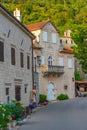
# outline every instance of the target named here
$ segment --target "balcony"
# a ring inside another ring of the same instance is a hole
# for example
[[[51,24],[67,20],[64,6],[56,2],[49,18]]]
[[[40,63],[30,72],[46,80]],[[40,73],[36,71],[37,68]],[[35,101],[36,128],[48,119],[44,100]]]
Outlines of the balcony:
[[[64,73],[64,66],[55,66],[51,65],[53,66],[48,66],[48,68],[45,72],[44,70],[44,76],[55,75],[60,75]]]

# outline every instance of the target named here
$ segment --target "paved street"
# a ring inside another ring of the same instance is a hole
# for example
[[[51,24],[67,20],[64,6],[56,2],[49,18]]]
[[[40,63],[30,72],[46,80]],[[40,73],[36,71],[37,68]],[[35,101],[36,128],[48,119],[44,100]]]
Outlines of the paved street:
[[[27,123],[21,126],[22,127],[18,130],[87,130],[87,98],[78,98],[76,99],[69,100],[67,101],[63,101],[51,104],[46,107],[44,107],[40,109],[36,110],[38,111],[34,113],[31,115],[31,117]]]

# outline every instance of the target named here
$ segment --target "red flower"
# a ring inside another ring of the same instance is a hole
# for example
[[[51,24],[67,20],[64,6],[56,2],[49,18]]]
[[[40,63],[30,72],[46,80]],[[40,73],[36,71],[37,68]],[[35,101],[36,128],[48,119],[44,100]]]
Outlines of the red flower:
[[[16,117],[13,115],[11,115],[12,120]]]

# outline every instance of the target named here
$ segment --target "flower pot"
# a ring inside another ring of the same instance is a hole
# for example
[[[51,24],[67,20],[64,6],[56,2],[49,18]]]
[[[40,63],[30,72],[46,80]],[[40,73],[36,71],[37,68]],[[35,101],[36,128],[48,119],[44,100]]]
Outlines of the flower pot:
[[[12,120],[10,124],[11,124],[11,127],[15,127],[17,123],[16,120]]]

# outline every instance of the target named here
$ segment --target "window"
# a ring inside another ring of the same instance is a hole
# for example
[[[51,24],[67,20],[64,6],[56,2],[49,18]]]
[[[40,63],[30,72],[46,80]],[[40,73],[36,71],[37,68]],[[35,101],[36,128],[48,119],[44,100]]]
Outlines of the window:
[[[49,56],[48,59],[48,65],[52,65],[52,61],[53,61],[51,56]]]
[[[37,63],[39,66],[41,58],[40,56],[37,56]]]
[[[3,63],[4,59],[4,43],[0,41],[0,61],[2,61]]]
[[[25,93],[27,93],[27,86],[25,86]]]
[[[62,39],[60,39],[60,43],[62,43]]]
[[[64,61],[63,57],[59,57],[59,64],[60,66],[64,66]]]
[[[47,42],[47,32],[43,32],[43,41]]]
[[[15,48],[11,47],[11,64],[14,65],[15,65]]]
[[[30,56],[27,55],[27,69],[30,69]]]
[[[6,95],[9,95],[9,88],[6,88]]]
[[[18,101],[22,100],[21,99],[21,86],[15,86],[15,99]]]
[[[24,65],[24,56],[22,51],[20,54],[20,65],[23,69]]]
[[[44,65],[45,63],[45,56],[42,56],[41,59],[41,64]]]
[[[52,33],[52,42],[55,43],[57,42],[56,35],[55,33]]]
[[[67,45],[67,41],[66,39],[66,43]]]
[[[68,60],[68,67],[71,68],[72,68],[72,59],[70,57]]]

